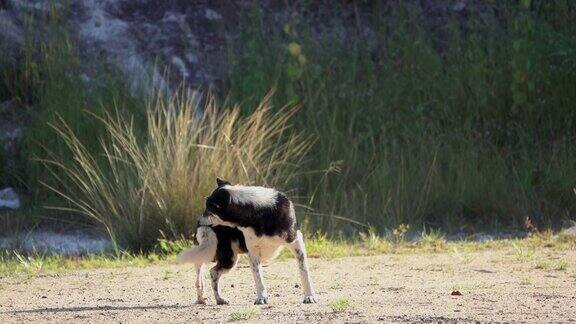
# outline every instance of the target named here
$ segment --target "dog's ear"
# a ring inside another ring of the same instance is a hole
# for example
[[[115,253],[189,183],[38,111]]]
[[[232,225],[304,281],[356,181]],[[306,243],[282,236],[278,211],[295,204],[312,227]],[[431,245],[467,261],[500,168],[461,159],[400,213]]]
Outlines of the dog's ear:
[[[231,185],[231,183],[225,180],[218,178],[216,180],[218,188],[222,187],[226,185]]]

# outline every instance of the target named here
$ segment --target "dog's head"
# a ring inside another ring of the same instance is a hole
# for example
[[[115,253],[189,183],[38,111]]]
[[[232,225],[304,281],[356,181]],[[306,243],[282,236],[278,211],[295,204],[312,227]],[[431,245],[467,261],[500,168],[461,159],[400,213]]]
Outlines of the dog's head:
[[[212,192],[210,196],[206,197],[206,205],[204,213],[202,217],[206,219],[205,222],[209,222],[211,225],[218,225],[235,226],[236,224],[231,223],[229,219],[228,212],[229,207],[231,203],[231,197],[230,192],[226,190],[226,186],[230,186],[232,184],[230,182],[217,178],[217,188]]]
[[[217,179],[217,187],[210,196],[206,198],[206,207],[205,212],[212,221],[214,225],[222,225],[234,227],[250,225],[251,219],[253,215],[265,211],[269,212],[277,208],[278,200],[281,194],[274,189],[258,186],[253,186],[233,185],[229,182],[221,179]]]

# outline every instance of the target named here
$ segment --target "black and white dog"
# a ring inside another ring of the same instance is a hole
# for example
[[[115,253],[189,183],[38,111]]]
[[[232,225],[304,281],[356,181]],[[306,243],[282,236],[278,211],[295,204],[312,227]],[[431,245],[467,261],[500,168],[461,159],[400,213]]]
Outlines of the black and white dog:
[[[301,280],[304,291],[304,303],[316,303],[314,292],[310,279],[305,247],[302,234],[297,227],[294,207],[291,201],[282,193],[274,189],[256,186],[232,185],[225,180],[217,179],[217,188],[206,200],[206,210],[199,220],[196,235],[199,245],[181,252],[177,259],[179,263],[190,262],[196,264],[197,274],[196,286],[198,303],[206,303],[203,295],[204,281],[203,264],[211,262],[217,262],[211,270],[212,286],[217,304],[229,304],[221,295],[219,285],[220,276],[235,267],[240,253],[248,253],[257,291],[256,304],[267,304],[268,296],[262,277],[262,262],[274,258],[284,246],[288,247],[295,256],[298,262]]]

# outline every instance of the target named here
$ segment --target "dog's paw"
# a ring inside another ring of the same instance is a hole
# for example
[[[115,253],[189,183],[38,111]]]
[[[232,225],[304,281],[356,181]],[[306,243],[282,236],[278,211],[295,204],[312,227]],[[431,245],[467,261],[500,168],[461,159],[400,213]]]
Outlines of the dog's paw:
[[[205,305],[206,303],[206,298],[200,298],[202,299],[197,299],[196,304]]]
[[[309,296],[305,296],[303,302],[304,304],[308,304],[315,303],[317,302],[315,296],[311,295]]]
[[[216,300],[217,304],[220,305],[228,305],[229,303],[229,301],[228,300],[223,298],[220,298]]]
[[[255,301],[254,304],[256,305],[260,305],[267,304],[268,302],[268,298],[263,296],[262,297],[258,297]]]

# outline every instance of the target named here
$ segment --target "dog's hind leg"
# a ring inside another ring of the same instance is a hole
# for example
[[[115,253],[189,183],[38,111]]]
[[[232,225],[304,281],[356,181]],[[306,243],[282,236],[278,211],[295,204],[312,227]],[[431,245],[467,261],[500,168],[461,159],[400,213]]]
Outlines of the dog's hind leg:
[[[224,305],[229,304],[229,301],[221,296],[220,285],[219,287],[219,282],[221,275],[228,271],[225,269],[221,267],[217,264],[217,265],[213,267],[210,271],[212,283],[212,286],[217,305]]]
[[[267,290],[263,281],[263,275],[262,266],[259,258],[255,255],[249,251],[248,253],[249,255],[250,263],[254,278],[257,292],[257,297],[254,304],[267,304],[268,300]]]
[[[197,298],[197,304],[205,304],[206,300],[207,299],[203,296],[204,292],[204,285],[205,281],[204,274],[204,264],[196,264],[197,276],[196,280]]]
[[[307,256],[302,233],[298,230],[296,239],[288,245],[289,248],[296,258],[299,266],[300,277],[304,292],[304,298],[303,303],[316,303],[316,300],[309,274],[309,269],[307,260]]]
[[[212,282],[212,286],[214,293],[215,298],[218,305],[223,305],[230,304],[228,300],[222,297],[219,284],[220,277],[224,274],[230,271],[236,264],[238,260],[238,255],[234,252],[231,257],[224,260],[219,260],[218,262],[210,271]]]

